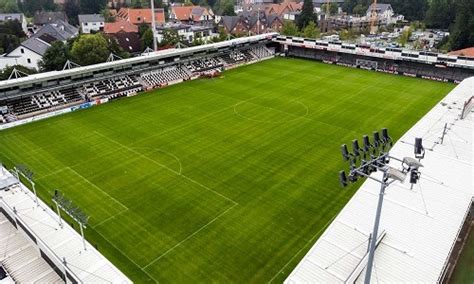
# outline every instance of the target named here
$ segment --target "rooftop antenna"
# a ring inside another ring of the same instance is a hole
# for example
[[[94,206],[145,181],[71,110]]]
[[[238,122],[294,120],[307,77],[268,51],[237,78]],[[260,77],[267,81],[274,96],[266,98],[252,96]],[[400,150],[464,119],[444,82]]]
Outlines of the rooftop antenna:
[[[393,144],[392,139],[385,127],[382,131],[382,138],[378,131],[374,131],[372,144],[368,136],[364,134],[362,148],[360,147],[357,139],[352,140],[352,153],[348,150],[346,144],[341,145],[341,153],[344,161],[348,162],[350,170],[348,176],[344,170],[339,171],[339,182],[344,187],[351,183],[355,183],[360,178],[366,177],[381,184],[372,235],[371,233],[369,240],[368,259],[364,284],[370,284],[371,276],[378,236],[378,232],[380,221],[384,194],[387,187],[392,183],[397,181],[403,183],[409,173],[411,185],[416,184],[420,177],[419,167],[423,167],[420,161],[424,156],[424,150],[422,144],[421,138],[416,138],[415,143],[415,158],[405,157],[402,160],[389,155],[389,151]],[[391,158],[400,162],[402,166],[401,170],[388,165]],[[375,178],[370,174],[379,170],[383,173],[382,179]]]
[[[109,56],[106,61],[107,62],[112,62],[118,60],[122,60],[123,58],[111,52]]]
[[[68,59],[65,64],[62,70],[68,70],[78,67],[80,67],[80,65],[75,63]]]
[[[29,74],[26,73],[19,70],[15,67],[14,67],[11,73],[8,78],[8,80],[13,79],[17,79],[19,78],[28,76]]]

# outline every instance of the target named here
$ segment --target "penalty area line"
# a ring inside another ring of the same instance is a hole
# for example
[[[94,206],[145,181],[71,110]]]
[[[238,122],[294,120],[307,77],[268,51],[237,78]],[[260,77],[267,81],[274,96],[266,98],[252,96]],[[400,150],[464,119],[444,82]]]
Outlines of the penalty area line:
[[[150,266],[152,265],[165,256],[172,251],[191,238],[210,225],[220,218],[222,216],[232,209],[239,204],[234,204],[207,223],[202,226],[194,232],[178,243],[169,249],[159,256],[149,263],[143,267],[145,269]]]

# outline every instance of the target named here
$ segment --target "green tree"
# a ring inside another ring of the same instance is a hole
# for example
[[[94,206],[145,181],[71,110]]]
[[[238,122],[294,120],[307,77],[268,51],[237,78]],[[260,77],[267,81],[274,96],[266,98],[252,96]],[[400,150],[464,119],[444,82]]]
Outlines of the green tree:
[[[283,23],[282,27],[281,32],[283,35],[292,36],[297,36],[298,34],[298,28],[293,21],[289,21],[285,20]]]
[[[308,23],[308,25],[304,28],[303,32],[303,36],[306,38],[319,38],[320,34],[320,30],[316,25],[314,21],[312,21]]]
[[[39,11],[55,11],[58,7],[55,5],[53,0],[25,0],[23,1],[19,1],[18,3],[20,10],[28,16],[34,16],[35,13]]]
[[[234,5],[230,2],[226,3],[226,4],[223,9],[223,13],[221,13],[225,16],[234,16],[236,15],[234,9]]]
[[[162,39],[159,44],[159,45],[163,47],[168,46],[173,46],[180,42],[181,39],[176,30],[169,29],[165,29],[162,34]]]
[[[354,7],[358,4],[358,1],[356,0],[345,0],[342,6],[342,10],[347,13],[352,15]]]
[[[115,22],[115,16],[113,16],[110,10],[106,7],[101,13],[104,18],[105,22],[109,22],[110,23]]]
[[[28,68],[24,66],[20,65],[15,65],[11,66],[8,66],[2,70],[0,72],[0,80],[7,80],[11,74],[13,70],[13,69],[17,69],[19,71],[29,75],[37,73],[37,70],[32,68]]]
[[[303,29],[308,23],[316,20],[316,16],[314,12],[314,8],[312,0],[304,0],[302,10],[300,16],[299,15],[297,26],[298,24],[299,29]]]
[[[108,49],[108,44],[104,37],[100,34],[83,34],[76,40],[74,42],[71,49],[71,54],[75,62],[81,65],[89,65],[98,63],[105,62],[111,52]]]
[[[409,26],[409,28],[405,28],[400,36],[399,41],[400,45],[404,47],[405,46],[409,39],[412,34],[412,30]]]
[[[321,5],[321,11],[325,13],[328,12],[329,12],[329,15],[335,15],[337,14],[339,9],[337,3],[333,2],[326,4]]]
[[[356,5],[353,9],[353,14],[358,15],[365,15],[368,8],[362,4],[360,4],[360,3]]]
[[[54,41],[51,45],[46,51],[42,58],[42,59],[39,63],[40,70],[45,71],[62,70],[65,64],[69,57],[69,52],[67,46],[61,41]]]
[[[474,46],[474,1],[470,0],[458,0],[456,3],[456,15],[455,22],[450,34],[449,41],[449,47],[451,50],[455,50]]]
[[[20,45],[20,43],[26,36],[22,29],[21,23],[17,20],[7,20],[9,21],[0,22],[0,54],[9,52],[13,50]]]
[[[81,14],[90,14],[99,13],[99,12],[104,10],[106,7],[107,0],[81,0],[80,3],[80,10]]]
[[[0,0],[0,12],[3,13],[16,13],[20,11],[16,0]]]
[[[152,48],[153,48],[153,32],[151,28],[147,28],[141,37],[142,50],[145,50],[147,47]]]
[[[68,22],[72,25],[78,25],[78,24],[79,4],[78,4],[77,0],[66,0],[64,4],[64,11],[68,18]]]

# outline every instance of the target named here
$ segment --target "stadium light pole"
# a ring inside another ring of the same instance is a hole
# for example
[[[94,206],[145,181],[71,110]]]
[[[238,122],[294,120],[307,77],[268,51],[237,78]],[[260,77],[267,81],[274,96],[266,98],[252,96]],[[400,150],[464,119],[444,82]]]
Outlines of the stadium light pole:
[[[367,135],[363,135],[363,144],[362,149],[356,139],[352,141],[352,152],[349,152],[345,143],[341,147],[341,152],[344,160],[348,162],[350,167],[349,176],[343,170],[339,172],[339,181],[343,187],[347,186],[349,182],[353,183],[362,177],[369,178],[381,184],[380,188],[372,233],[369,238],[368,259],[364,284],[370,284],[375,253],[382,210],[383,200],[386,188],[395,181],[404,182],[408,173],[410,173],[410,182],[412,185],[416,183],[420,177],[419,169],[423,165],[419,162],[424,156],[424,149],[420,138],[415,138],[415,156],[418,160],[410,157],[406,157],[401,160],[395,157],[389,155],[389,150],[393,144],[386,128],[382,129],[382,138],[377,131],[373,133],[373,142],[371,143]],[[402,163],[402,171],[388,165],[391,158]],[[381,180],[370,175],[378,170],[384,174]]]
[[[155,11],[154,4],[154,0],[150,0],[150,4],[152,12],[152,16],[151,14],[152,20],[152,25],[153,43],[153,50],[156,51],[157,49],[156,29]]]

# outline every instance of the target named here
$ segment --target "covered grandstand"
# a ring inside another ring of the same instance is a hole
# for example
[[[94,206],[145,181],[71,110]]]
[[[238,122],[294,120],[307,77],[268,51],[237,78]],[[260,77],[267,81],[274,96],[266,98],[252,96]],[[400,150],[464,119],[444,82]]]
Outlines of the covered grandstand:
[[[452,268],[449,258],[458,239],[459,234],[472,205],[473,189],[473,138],[474,128],[472,108],[468,110],[469,114],[463,119],[464,103],[471,99],[474,92],[474,77],[465,80],[459,85],[417,123],[395,144],[390,153],[397,157],[413,156],[413,143],[416,137],[422,137],[427,156],[422,160],[421,179],[412,189],[409,183],[396,183],[388,187],[385,193],[378,239],[371,282],[418,282],[441,283]],[[338,283],[363,282],[367,263],[369,237],[372,231],[380,185],[375,181],[367,179],[285,281],[285,283]],[[380,171],[372,176],[380,177]],[[445,123],[447,128],[443,135]]]
[[[11,279],[17,283],[132,283],[129,279],[87,241],[83,243],[82,237],[65,221],[59,221],[58,216],[51,208],[38,198],[11,173],[2,166],[0,172],[0,264],[6,271]]]

